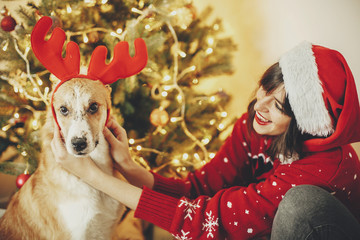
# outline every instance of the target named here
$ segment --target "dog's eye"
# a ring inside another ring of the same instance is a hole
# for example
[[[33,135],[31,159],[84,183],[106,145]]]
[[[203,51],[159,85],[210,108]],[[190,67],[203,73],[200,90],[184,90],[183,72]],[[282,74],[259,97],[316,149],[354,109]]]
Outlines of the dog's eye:
[[[98,110],[98,104],[96,103],[92,103],[89,108],[88,111],[93,114],[94,112],[95,114]]]
[[[62,106],[60,108],[60,112],[63,116],[67,116],[69,112],[69,111],[66,107]]]

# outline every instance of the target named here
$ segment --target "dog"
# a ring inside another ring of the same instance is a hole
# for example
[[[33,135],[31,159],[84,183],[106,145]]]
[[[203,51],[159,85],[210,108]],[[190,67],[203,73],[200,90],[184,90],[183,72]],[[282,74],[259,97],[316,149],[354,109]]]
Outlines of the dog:
[[[4,215],[0,221],[0,239],[22,240],[26,239],[33,240],[65,239],[84,240],[94,239],[98,240],[105,239],[111,239],[113,229],[125,210],[124,206],[107,195],[91,187],[80,179],[69,173],[56,161],[50,145],[54,135],[54,130],[57,126],[49,107],[46,121],[42,129],[41,139],[42,143],[42,149],[37,170],[32,175],[22,187],[12,198]],[[99,81],[82,78],[75,78],[66,82],[58,88],[53,97],[53,108],[56,114],[57,122],[61,130],[67,152],[75,156],[90,156],[97,166],[105,172],[111,175],[113,170],[112,161],[109,151],[109,146],[104,137],[102,131],[107,120],[107,116],[111,103],[110,97],[111,89]]]

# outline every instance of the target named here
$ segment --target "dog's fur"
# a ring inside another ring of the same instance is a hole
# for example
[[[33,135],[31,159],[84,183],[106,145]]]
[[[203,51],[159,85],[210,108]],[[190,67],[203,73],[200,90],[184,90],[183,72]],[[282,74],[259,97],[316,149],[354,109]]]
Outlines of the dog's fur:
[[[91,187],[75,176],[63,169],[56,161],[50,146],[53,136],[54,128],[57,127],[49,109],[46,122],[42,130],[42,150],[37,170],[24,185],[12,198],[4,215],[0,221],[0,239],[9,239],[13,240],[20,239],[47,239],[72,239],[76,240],[87,239],[111,239],[111,232],[124,209],[117,201]],[[107,114],[107,109],[110,105],[110,90],[98,81],[79,78],[65,82],[54,94],[54,107],[66,148],[69,153],[76,156],[87,155],[105,172],[112,174],[112,160],[109,154],[109,147],[102,133]],[[86,139],[87,147],[77,152],[70,142],[75,138]],[[96,102],[99,110],[92,114],[89,110],[90,105]],[[68,109],[68,114],[65,116],[59,112],[62,105]]]

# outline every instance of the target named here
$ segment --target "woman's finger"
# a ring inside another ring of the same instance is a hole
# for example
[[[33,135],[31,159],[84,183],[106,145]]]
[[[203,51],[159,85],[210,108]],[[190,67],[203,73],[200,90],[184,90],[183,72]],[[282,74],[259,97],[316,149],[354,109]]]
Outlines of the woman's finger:
[[[103,133],[105,138],[107,141],[111,146],[117,142],[118,141],[117,139],[109,129],[108,127],[104,127]]]
[[[121,127],[116,121],[114,118],[111,118],[108,122],[106,127],[110,129],[109,130],[117,137],[120,133],[121,135]]]
[[[57,154],[60,158],[66,151],[66,147],[65,149],[64,143],[61,136],[60,132],[58,128],[55,128],[54,130],[54,134],[53,138],[51,142],[51,147],[54,154]]]

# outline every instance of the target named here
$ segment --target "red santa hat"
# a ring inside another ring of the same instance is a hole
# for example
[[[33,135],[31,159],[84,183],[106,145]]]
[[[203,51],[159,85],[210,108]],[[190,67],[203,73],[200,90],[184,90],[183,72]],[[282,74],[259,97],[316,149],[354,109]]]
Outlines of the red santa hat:
[[[279,63],[283,74],[285,90],[296,119],[298,126],[302,133],[307,133],[314,136],[327,137],[336,133],[337,137],[343,134],[341,142],[347,143],[359,141],[360,130],[359,123],[359,104],[356,87],[352,73],[343,56],[337,51],[325,47],[314,45],[308,42],[303,42],[286,53],[280,58]]]

